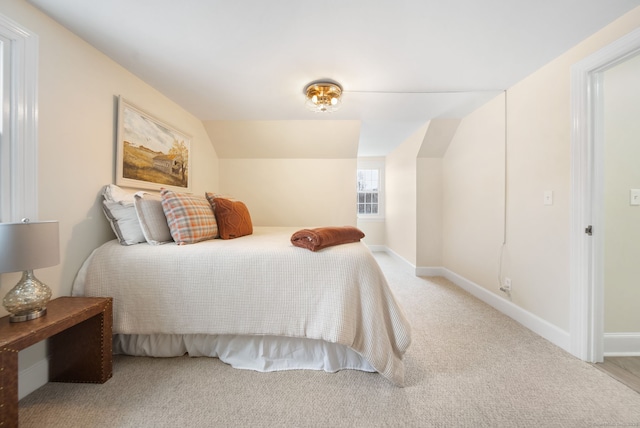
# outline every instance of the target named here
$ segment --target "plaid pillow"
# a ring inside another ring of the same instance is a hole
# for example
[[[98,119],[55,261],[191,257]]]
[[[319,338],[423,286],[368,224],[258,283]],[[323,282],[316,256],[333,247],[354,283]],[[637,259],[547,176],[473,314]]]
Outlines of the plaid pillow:
[[[165,214],[171,235],[176,243],[180,245],[186,244],[190,244],[218,237],[218,228],[213,210],[205,197],[178,193],[163,188],[160,194],[162,201],[162,207]]]

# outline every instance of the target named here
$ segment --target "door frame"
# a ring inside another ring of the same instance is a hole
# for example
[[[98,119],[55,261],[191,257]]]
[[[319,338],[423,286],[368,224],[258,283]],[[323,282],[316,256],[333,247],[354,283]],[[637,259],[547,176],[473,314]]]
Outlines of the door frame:
[[[640,29],[636,29],[577,63],[571,68],[571,193],[572,197],[570,227],[570,289],[571,297],[570,320],[570,351],[574,356],[589,362],[602,362],[604,355],[604,200],[604,147],[602,97],[602,73],[640,52]],[[584,230],[592,225],[593,235],[588,235]]]
[[[26,217],[32,220],[38,220],[38,91],[38,61],[39,39],[37,35],[0,13],[0,35],[3,39],[1,50],[3,69],[0,85],[5,85],[4,89],[10,93],[10,101],[2,100],[4,108],[9,109],[9,120],[5,119],[0,107],[0,121],[3,121],[4,135],[0,136],[0,220],[6,222],[16,222]]]

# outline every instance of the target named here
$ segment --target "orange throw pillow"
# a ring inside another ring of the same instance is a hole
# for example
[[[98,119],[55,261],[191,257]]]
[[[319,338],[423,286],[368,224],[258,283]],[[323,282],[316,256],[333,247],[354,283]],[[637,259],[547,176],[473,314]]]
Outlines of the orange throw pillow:
[[[245,204],[240,201],[234,201],[222,198],[214,198],[212,203],[218,227],[219,236],[223,239],[231,239],[253,234],[253,230],[251,218],[248,210]]]

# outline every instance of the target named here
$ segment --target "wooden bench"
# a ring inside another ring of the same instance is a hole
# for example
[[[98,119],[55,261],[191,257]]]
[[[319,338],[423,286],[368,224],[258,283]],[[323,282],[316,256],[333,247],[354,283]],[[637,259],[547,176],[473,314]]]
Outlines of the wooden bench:
[[[47,314],[33,320],[17,323],[9,323],[9,315],[0,319],[0,427],[18,427],[18,352],[42,340],[49,339],[49,380],[59,382],[72,382],[105,383],[112,375],[112,298],[60,297],[49,302],[47,306]]]

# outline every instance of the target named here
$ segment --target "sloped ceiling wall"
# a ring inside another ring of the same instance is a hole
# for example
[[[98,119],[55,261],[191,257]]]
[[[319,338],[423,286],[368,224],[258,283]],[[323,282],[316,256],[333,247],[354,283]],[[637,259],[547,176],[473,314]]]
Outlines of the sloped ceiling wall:
[[[362,130],[362,122],[355,120],[325,120],[319,121],[283,120],[281,121],[205,121],[204,125],[219,158],[224,159],[345,159],[358,157],[358,147]],[[460,123],[460,119],[435,119],[430,121],[417,157],[422,158],[442,158]]]
[[[357,157],[361,123],[357,120],[284,120],[280,121],[205,121],[204,126],[220,159],[345,159]]]
[[[422,144],[418,153],[418,158],[442,158],[446,152],[452,139],[456,132],[461,120],[459,119],[435,119],[430,121],[429,126],[425,134]]]

